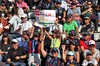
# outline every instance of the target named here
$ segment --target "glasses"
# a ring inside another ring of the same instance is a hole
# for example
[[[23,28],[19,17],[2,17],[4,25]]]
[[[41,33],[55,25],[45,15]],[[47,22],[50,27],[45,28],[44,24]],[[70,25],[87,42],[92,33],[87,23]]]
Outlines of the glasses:
[[[88,46],[93,46],[94,47],[96,45],[90,45]]]
[[[37,36],[32,36],[35,37],[39,37]]]
[[[73,55],[67,55],[68,57]]]
[[[13,44],[17,44],[14,42],[10,43]]]
[[[26,19],[22,17],[21,19]]]

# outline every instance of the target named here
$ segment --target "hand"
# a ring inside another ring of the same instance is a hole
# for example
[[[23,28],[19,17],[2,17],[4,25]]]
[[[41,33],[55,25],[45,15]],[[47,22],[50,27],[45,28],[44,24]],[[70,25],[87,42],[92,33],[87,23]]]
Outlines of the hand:
[[[40,36],[40,41],[45,40],[45,35],[41,35],[43,36]]]
[[[64,17],[62,20],[65,24],[66,20]]]
[[[0,55],[4,54],[3,53],[0,49]]]
[[[22,27],[22,25],[19,25],[19,29],[23,28]]]
[[[95,50],[93,50],[95,49],[91,50],[93,54],[95,54]]]
[[[65,45],[62,45],[62,49],[65,50]]]
[[[15,59],[18,60],[21,58],[18,56],[16,56]]]
[[[67,39],[69,36],[70,35],[66,35]]]
[[[89,11],[90,13],[92,9],[91,8],[87,10]]]
[[[55,24],[57,27],[58,25],[58,21],[55,21],[54,25]]]
[[[77,33],[77,37],[80,38],[80,35],[78,34]]]

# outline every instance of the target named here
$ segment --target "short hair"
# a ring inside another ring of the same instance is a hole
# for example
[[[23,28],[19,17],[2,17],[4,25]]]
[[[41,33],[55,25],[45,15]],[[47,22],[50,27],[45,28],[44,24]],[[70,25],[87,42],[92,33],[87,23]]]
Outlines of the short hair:
[[[90,63],[86,66],[95,66],[91,63]]]

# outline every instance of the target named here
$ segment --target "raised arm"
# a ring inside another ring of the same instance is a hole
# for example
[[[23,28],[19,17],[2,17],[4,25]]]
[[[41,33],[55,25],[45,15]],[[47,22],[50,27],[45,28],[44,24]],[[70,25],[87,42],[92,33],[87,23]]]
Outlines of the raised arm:
[[[65,50],[65,45],[62,45],[62,58],[64,63],[66,63],[66,60],[67,50]]]
[[[44,56],[42,57],[46,57],[47,53],[44,49],[44,42],[45,36],[44,34],[42,38],[41,36],[41,44],[40,48],[41,50],[41,54]]]
[[[45,29],[44,27],[44,31],[50,40],[54,39],[48,34],[48,33]]]

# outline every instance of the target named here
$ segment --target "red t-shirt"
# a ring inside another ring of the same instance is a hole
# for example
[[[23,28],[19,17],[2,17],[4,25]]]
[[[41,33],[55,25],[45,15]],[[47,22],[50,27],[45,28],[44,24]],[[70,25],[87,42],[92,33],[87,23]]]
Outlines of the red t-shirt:
[[[89,48],[88,44],[87,46],[88,42],[87,43],[86,45],[84,38],[83,40],[80,40],[80,47],[82,47],[83,45],[84,49],[84,50]],[[96,48],[96,44],[95,42],[95,47],[93,48]],[[91,38],[90,40],[92,40]]]

